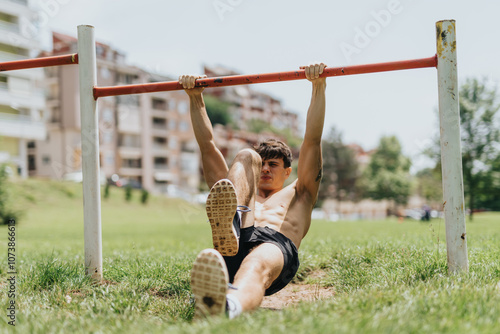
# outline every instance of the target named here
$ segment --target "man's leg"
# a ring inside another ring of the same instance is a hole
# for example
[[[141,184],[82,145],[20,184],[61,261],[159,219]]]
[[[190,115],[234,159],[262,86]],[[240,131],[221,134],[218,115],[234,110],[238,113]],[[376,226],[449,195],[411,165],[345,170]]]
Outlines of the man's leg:
[[[249,311],[259,307],[263,299],[265,292],[278,277],[283,270],[284,260],[283,254],[279,247],[270,243],[263,243],[253,249],[243,261],[236,275],[233,284],[235,289],[231,289],[227,292],[236,297],[242,307],[242,311]]]
[[[214,248],[218,250],[223,256],[234,256],[237,254],[239,247],[238,237],[240,228],[253,226],[254,222],[255,195],[257,190],[257,182],[260,175],[261,165],[261,158],[255,151],[248,149],[244,149],[237,154],[227,176],[229,178],[217,181],[212,187],[208,196],[206,206],[207,215],[211,225]],[[241,227],[238,219],[233,221],[238,205],[246,206],[251,210],[243,211],[241,217]],[[233,222],[239,224],[233,226]]]
[[[237,273],[232,287],[228,290],[228,275],[224,259],[216,250],[208,249],[201,252],[196,259],[191,272],[191,287],[195,297],[196,313],[195,318],[210,315],[221,315],[226,311],[231,319],[244,311],[249,311],[258,307],[261,303],[266,291],[279,276],[283,269],[284,258],[281,251],[275,244],[265,243],[254,248],[243,261]]]
[[[255,217],[254,214],[256,193],[262,167],[262,161],[260,155],[252,149],[242,149],[236,156],[229,170],[227,177],[233,184],[236,190],[238,205],[248,206],[251,210],[248,212],[242,212],[242,228],[254,226]]]

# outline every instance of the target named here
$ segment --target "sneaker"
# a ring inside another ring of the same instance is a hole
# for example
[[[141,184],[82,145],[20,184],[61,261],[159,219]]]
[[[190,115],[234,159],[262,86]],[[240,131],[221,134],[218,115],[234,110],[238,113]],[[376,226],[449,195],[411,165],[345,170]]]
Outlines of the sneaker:
[[[200,252],[195,261],[191,273],[191,288],[195,298],[195,318],[201,318],[210,315],[221,315],[226,313],[226,295],[229,281],[227,269],[223,258],[220,253],[213,249],[207,249]]]
[[[224,256],[235,256],[238,252],[238,232],[233,223],[238,207],[237,202],[237,198],[235,189],[231,181],[227,179],[221,179],[215,183],[211,189],[206,202],[206,211],[211,227],[214,248]]]

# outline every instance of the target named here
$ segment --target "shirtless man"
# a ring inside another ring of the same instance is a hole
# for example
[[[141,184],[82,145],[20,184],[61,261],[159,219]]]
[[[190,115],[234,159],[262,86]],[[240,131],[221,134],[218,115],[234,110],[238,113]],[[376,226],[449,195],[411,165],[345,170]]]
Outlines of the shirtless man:
[[[229,169],[223,156],[214,143],[212,126],[207,115],[202,94],[203,88],[195,88],[195,81],[203,76],[182,75],[179,79],[189,97],[191,118],[196,139],[200,148],[205,180],[211,189],[207,202],[207,212],[212,230],[214,249],[203,250],[195,261],[191,275],[191,284],[196,304],[196,315],[222,314],[226,312],[231,319],[244,311],[256,309],[262,302],[264,295],[270,295],[280,290],[289,283],[297,271],[299,264],[297,251],[310,226],[312,210],[317,199],[322,173],[321,140],[324,122],[326,79],[319,77],[326,65],[322,63],[303,67],[307,79],[312,82],[312,97],[307,116],[306,129],[297,170],[298,178],[287,187],[283,187],[291,172],[291,153],[288,147],[280,141],[267,140],[254,149],[244,149],[237,154]]]

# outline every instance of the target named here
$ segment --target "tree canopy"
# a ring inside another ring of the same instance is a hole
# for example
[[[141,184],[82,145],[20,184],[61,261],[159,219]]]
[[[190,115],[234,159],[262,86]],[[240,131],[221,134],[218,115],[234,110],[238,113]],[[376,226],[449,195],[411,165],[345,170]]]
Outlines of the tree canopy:
[[[401,146],[398,139],[394,136],[385,136],[380,139],[378,147],[372,156],[369,164],[364,172],[365,187],[366,195],[371,198],[377,200],[387,199],[392,201],[396,204],[406,204],[411,190],[411,184],[409,172],[411,163],[409,158],[405,157],[402,153]]]
[[[498,209],[500,205],[495,205],[493,199],[487,195],[496,191],[497,197],[496,202],[498,202],[498,195],[500,191],[500,187],[495,187],[500,181],[499,175],[500,169],[498,163],[500,159],[500,133],[497,115],[500,106],[497,101],[497,95],[496,88],[488,88],[485,78],[481,81],[470,77],[461,87],[459,92],[462,146],[462,158],[465,190],[472,218],[473,209],[492,205]]]
[[[334,198],[339,202],[343,200],[358,200],[360,195],[359,193],[358,180],[360,176],[359,167],[355,153],[351,148],[343,143],[341,133],[332,127],[327,137],[323,142],[322,146],[323,158],[323,177],[318,198],[318,203],[327,198]]]

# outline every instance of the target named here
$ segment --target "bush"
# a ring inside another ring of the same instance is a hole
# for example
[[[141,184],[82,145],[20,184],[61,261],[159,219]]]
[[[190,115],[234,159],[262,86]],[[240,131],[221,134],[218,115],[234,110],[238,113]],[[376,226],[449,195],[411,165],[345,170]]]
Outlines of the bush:
[[[8,175],[7,170],[5,164],[0,167],[0,224],[5,225],[9,224],[9,220],[13,219],[17,223],[20,216],[20,212],[16,211],[9,207],[8,197],[7,187],[8,189]]]
[[[125,200],[127,201],[131,201],[132,197],[132,187],[129,183],[125,188]]]
[[[147,204],[148,199],[149,195],[149,192],[147,190],[143,189],[142,188],[141,197],[141,203],[143,204]]]
[[[105,199],[109,198],[110,194],[110,184],[108,183],[106,183],[104,190],[104,197]]]

